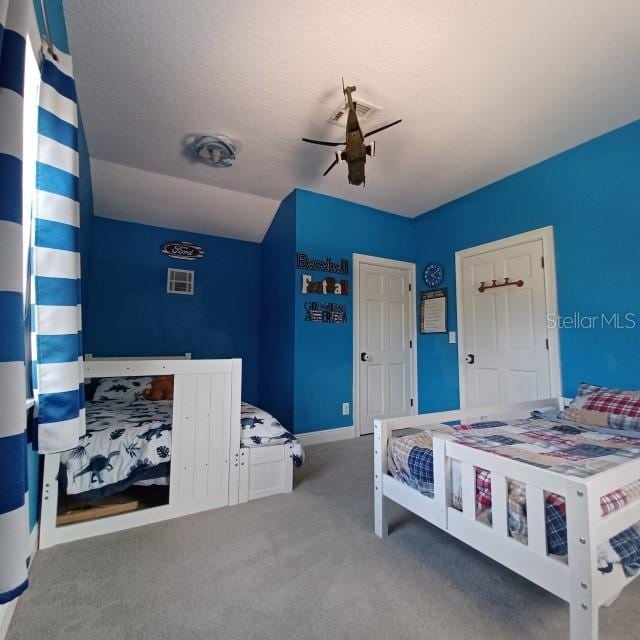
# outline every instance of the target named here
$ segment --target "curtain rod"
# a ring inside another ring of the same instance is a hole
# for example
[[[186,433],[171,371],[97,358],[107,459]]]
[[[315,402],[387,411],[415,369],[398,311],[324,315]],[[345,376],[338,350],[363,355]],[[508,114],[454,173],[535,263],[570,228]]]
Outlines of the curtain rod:
[[[47,42],[47,46],[49,53],[54,59],[54,60],[58,60],[58,57],[54,50],[53,45],[53,40],[52,38],[46,0],[40,0],[40,4],[42,9],[46,38]]]

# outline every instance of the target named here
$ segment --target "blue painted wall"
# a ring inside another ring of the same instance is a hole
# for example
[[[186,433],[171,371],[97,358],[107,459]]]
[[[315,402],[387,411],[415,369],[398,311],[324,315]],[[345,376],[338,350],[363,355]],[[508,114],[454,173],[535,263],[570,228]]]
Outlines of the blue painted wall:
[[[260,406],[277,417],[279,421],[289,429],[293,427],[294,383],[294,277],[293,268],[296,246],[296,211],[295,192],[292,192],[281,204],[262,243],[261,276],[260,378]]]
[[[638,249],[640,238],[640,120],[613,132],[595,139],[417,218],[415,224],[417,243],[416,260],[419,270],[429,261],[439,261],[446,271],[444,286],[449,287],[449,309],[450,329],[456,329],[454,252],[459,250],[548,225],[554,225],[560,315],[593,315],[630,312],[636,314],[637,329],[564,330],[560,331],[563,394],[573,396],[580,381],[638,389],[638,363],[640,359],[640,261]],[[419,405],[421,412],[459,407],[457,345],[449,345],[446,335],[419,336]]]
[[[300,433],[353,425],[353,415],[342,416],[342,402],[348,402],[353,409],[353,291],[347,296],[301,294],[301,270],[295,270],[295,380],[294,425],[296,433]],[[349,258],[351,270],[353,266],[352,254],[358,253],[413,262],[415,252],[413,220],[350,202],[302,190],[296,190],[296,250],[317,258],[329,256],[334,259]],[[348,322],[343,325],[304,322],[304,303],[309,300],[346,303]],[[322,280],[327,273],[304,270],[314,275],[314,279]]]
[[[90,159],[81,118],[79,113],[79,187],[80,209],[80,239],[81,265],[83,278],[82,285],[82,295],[83,305],[87,305],[89,287],[91,230],[93,218],[93,200],[90,167]],[[39,518],[40,470],[40,456],[30,448],[27,453],[29,494],[30,500],[29,509],[31,529],[35,525]],[[57,48],[64,52],[69,53],[69,47],[64,14],[62,0],[44,0],[47,4],[52,39]],[[40,0],[34,0],[34,7],[41,34],[45,32]]]
[[[93,226],[90,303],[84,320],[85,338],[85,351],[96,356],[140,356],[191,352],[194,358],[220,358],[241,357],[243,361],[243,397],[249,401],[258,401],[258,381],[260,266],[260,244],[214,237],[95,217]],[[189,269],[195,272],[195,295],[178,295],[165,292],[168,267]],[[192,262],[173,259],[161,253],[160,244],[173,240],[194,242],[205,250],[205,258]]]

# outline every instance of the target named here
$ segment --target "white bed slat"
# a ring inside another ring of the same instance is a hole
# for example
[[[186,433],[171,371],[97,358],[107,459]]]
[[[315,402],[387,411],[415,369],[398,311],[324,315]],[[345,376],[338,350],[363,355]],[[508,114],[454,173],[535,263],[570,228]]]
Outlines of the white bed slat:
[[[216,446],[215,437],[212,433],[212,428],[210,416],[211,406],[211,398],[213,382],[213,375],[198,376],[196,380],[196,399],[195,414],[194,447],[193,489],[192,500],[197,504],[204,504],[210,491],[208,472],[208,463],[211,449]]]
[[[460,462],[461,468],[462,495],[463,501],[463,512],[466,518],[475,520],[476,514],[476,489],[475,468],[470,462]]]
[[[229,376],[225,374],[214,374],[211,379],[210,405],[208,421],[210,430],[210,454],[208,460],[207,476],[208,480],[208,490],[207,503],[212,508],[226,504],[226,497],[228,493],[228,479],[227,466],[229,446],[229,434],[225,427],[229,419],[229,411],[224,399],[229,395],[227,391],[230,383]]]
[[[492,510],[492,525],[495,532],[501,536],[508,537],[507,495],[507,482],[505,476],[496,472],[491,472]]]
[[[528,545],[532,551],[544,556],[547,556],[546,537],[546,520],[544,490],[527,483],[526,489],[527,524],[528,530]]]
[[[178,465],[174,465],[177,469],[172,468],[171,477],[177,472],[178,479],[171,478],[171,482],[178,481],[178,501],[182,508],[191,504],[194,488],[194,475],[195,433],[196,417],[195,412],[197,392],[196,381],[197,375],[185,375],[183,379],[181,403],[182,411],[180,418],[181,431],[172,430],[173,439],[180,439],[180,456]]]

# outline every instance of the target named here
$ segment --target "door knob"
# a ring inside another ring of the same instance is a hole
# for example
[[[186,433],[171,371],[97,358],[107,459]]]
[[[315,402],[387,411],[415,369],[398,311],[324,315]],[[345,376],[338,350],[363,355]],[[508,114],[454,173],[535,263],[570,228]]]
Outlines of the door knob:
[[[473,354],[468,354],[466,357],[466,362],[469,364],[474,364],[475,360],[475,355]]]
[[[370,361],[369,360],[369,356],[366,352],[362,352],[360,356],[362,362]]]

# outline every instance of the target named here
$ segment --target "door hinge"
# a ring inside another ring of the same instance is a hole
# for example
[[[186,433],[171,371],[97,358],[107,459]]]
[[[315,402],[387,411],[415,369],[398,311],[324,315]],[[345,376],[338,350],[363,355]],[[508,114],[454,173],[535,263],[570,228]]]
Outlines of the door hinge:
[[[413,407],[414,405],[414,400],[412,397],[410,400],[410,406]]]
[[[409,348],[412,349],[413,347],[413,342],[411,339],[409,342]]]
[[[545,267],[545,263],[544,256],[542,256],[541,259],[541,266],[543,270]]]
[[[412,290],[412,284],[410,283],[409,282],[408,286],[410,293]]]
[[[547,350],[549,350],[549,341],[548,337],[545,341],[546,349]]]

